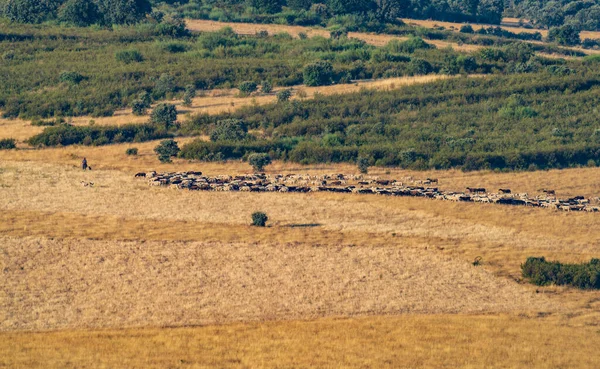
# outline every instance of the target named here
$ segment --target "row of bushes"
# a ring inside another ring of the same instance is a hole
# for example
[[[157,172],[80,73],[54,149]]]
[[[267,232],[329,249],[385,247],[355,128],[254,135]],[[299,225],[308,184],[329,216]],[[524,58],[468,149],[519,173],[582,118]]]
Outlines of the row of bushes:
[[[600,289],[600,259],[591,259],[590,263],[572,264],[565,264],[555,261],[546,261],[544,257],[529,257],[524,264],[521,265],[522,273],[523,277],[528,278],[534,284],[542,286],[551,284],[572,286],[583,289]]]
[[[134,142],[140,142],[170,137],[174,136],[165,130],[164,126],[151,124],[135,124],[119,126],[74,126],[66,124],[59,125],[61,126],[48,127],[41,133],[30,138],[27,142],[34,146],[63,146],[79,144],[86,145],[103,145],[115,143]]]

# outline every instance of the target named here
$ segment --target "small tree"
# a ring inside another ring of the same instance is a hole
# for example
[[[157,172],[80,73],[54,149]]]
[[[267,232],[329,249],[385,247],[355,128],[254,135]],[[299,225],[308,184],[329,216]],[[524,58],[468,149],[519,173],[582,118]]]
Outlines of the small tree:
[[[154,150],[157,155],[159,160],[164,163],[171,163],[171,157],[177,156],[180,151],[177,142],[172,139],[167,140],[163,140],[158,146],[156,146]]]
[[[364,157],[359,157],[357,160],[357,165],[360,172],[360,173],[364,174],[368,173],[368,167],[370,166],[370,162],[368,158]]]
[[[131,156],[136,156],[138,153],[138,148],[132,147],[134,148],[128,148],[126,151],[126,155]]]
[[[141,62],[144,60],[143,56],[139,51],[134,49],[135,50],[124,50],[118,51],[115,55],[116,60],[123,63],[128,64],[134,62]]]
[[[186,88],[184,95],[183,104],[184,106],[188,107],[192,105],[192,100],[196,95],[195,85],[187,85]]]
[[[330,62],[324,61],[319,61],[308,65],[304,68],[303,73],[304,83],[308,86],[316,86],[327,85],[331,84],[333,75],[333,68]]]
[[[146,91],[139,92],[138,99],[142,101],[146,108],[148,108],[150,107],[152,102],[152,98],[150,94]]]
[[[152,112],[151,117],[151,122],[157,124],[164,125],[166,129],[170,129],[169,128],[177,119],[177,111],[175,105],[166,103],[161,103],[156,106]]]
[[[268,216],[263,212],[254,212],[252,215],[252,225],[255,226],[261,227],[265,227],[266,223],[268,220]]]
[[[147,110],[147,107],[145,103],[141,100],[137,99],[132,102],[132,113],[137,116],[141,116],[146,114]]]
[[[244,95],[248,95],[257,90],[257,85],[255,82],[251,81],[244,81],[246,82],[242,82],[239,86],[239,89],[240,93]]]
[[[264,93],[268,94],[268,93],[272,92],[273,86],[272,88],[272,84],[268,81],[263,81],[262,83],[261,92]]]
[[[278,102],[285,102],[289,100],[291,98],[292,94],[291,90],[289,89],[285,89],[280,91],[277,93],[277,98]]]
[[[219,141],[239,141],[244,140],[248,136],[247,132],[247,128],[246,124],[242,121],[237,119],[225,119],[217,122],[215,129],[211,132],[210,136],[210,140],[214,142]]]
[[[156,82],[155,86],[153,90],[153,94],[157,99],[162,98],[168,93],[174,92],[176,87],[174,79],[172,76],[166,73],[163,73]]]
[[[271,164],[272,161],[271,158],[268,154],[264,153],[253,153],[248,156],[248,161],[249,163],[253,168],[255,172],[261,172],[263,171],[265,166]]]

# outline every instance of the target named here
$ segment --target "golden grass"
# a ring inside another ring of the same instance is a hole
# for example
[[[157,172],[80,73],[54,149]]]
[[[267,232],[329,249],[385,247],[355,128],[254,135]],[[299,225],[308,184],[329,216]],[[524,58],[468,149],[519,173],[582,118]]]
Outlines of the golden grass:
[[[221,29],[224,27],[231,27],[237,34],[253,35],[262,30],[266,30],[271,34],[286,32],[292,36],[297,37],[300,32],[304,32],[310,37],[317,36],[326,37],[330,37],[330,32],[323,29],[299,26],[264,24],[238,23],[232,22],[220,22],[204,20],[186,19],[187,28],[193,31],[198,31],[213,32]],[[354,38],[362,40],[369,44],[377,46],[383,46],[393,39],[402,40],[406,40],[408,37],[400,37],[392,35],[368,33],[356,32],[349,32],[348,36]],[[437,40],[428,40],[427,42],[435,45],[440,48],[451,47],[457,50],[469,52],[482,48],[477,45],[461,45],[454,43]]]
[[[574,328],[563,324],[552,317],[528,319],[509,315],[490,316],[464,315],[403,315],[396,316],[337,319],[332,318],[309,321],[254,323],[204,327],[52,332],[48,333],[0,333],[0,366],[14,368],[189,368],[408,368],[594,368],[600,359],[597,349],[600,339],[597,327]]]
[[[497,27],[498,25],[468,23],[461,23],[438,21],[428,20],[404,19],[403,20],[406,24],[429,28],[439,27],[441,26],[453,31],[458,32],[463,25],[470,24],[474,30],[478,30],[482,28]],[[531,29],[517,26],[507,25],[514,22],[509,21],[508,24],[500,25],[501,28],[511,32],[518,33],[522,32],[529,33],[533,33],[537,32],[541,33],[543,37],[547,37],[548,33],[548,30],[538,29]],[[596,39],[600,38],[600,31],[581,31],[580,36],[582,40],[586,38]],[[567,47],[570,49],[580,51],[589,54],[599,54],[600,50],[586,49],[579,47]],[[545,56],[556,57],[561,57],[556,55],[541,53]],[[538,41],[526,41],[533,43],[543,43]],[[514,21],[514,18],[508,19]],[[518,19],[516,21],[518,25]]]
[[[226,27],[231,27],[236,33],[240,34],[253,35],[262,30],[266,30],[271,34],[286,32],[295,37],[301,32],[306,33],[309,37],[316,36],[329,37],[329,31],[309,27],[280,25],[225,22],[220,22],[205,20],[186,19],[187,28],[193,31],[213,32]],[[349,32],[348,37],[359,39],[376,46],[382,46],[394,39],[406,41],[407,37],[399,37],[394,35],[365,33],[359,32]],[[423,20],[403,19],[404,23],[430,28],[437,26],[441,26],[458,31],[463,24],[459,23],[431,21]],[[427,40],[427,42],[434,45],[439,48],[451,47],[459,51],[472,52],[480,49],[484,46],[477,45],[461,44],[439,40]],[[587,54],[599,54],[600,50],[585,49],[578,47],[569,47],[569,49],[580,51]],[[581,38],[600,38],[600,32],[581,32]],[[489,25],[471,25],[476,29],[484,27]],[[512,31],[521,32],[513,27],[505,27]],[[528,41],[526,42],[539,43],[535,41]],[[531,32],[536,30],[526,30]]]

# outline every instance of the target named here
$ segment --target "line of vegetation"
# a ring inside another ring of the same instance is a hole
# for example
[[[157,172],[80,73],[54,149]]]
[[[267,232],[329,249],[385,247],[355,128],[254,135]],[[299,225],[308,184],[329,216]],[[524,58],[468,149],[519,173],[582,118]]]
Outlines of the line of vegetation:
[[[563,285],[576,287],[582,289],[600,289],[600,259],[594,258],[589,263],[573,264],[565,264],[555,261],[546,261],[544,257],[528,257],[525,263],[521,265],[522,275],[534,284],[542,286],[553,284],[556,285]]]
[[[348,82],[357,79],[382,78],[435,73],[510,73],[515,71],[513,54],[533,53],[534,47],[514,43],[503,46],[505,57],[491,59],[479,54],[471,56],[447,49],[437,49],[416,36],[404,42],[394,40],[384,47],[376,47],[348,37],[292,39],[288,34],[269,36],[241,36],[226,28],[218,32],[175,38],[157,33],[155,26],[145,24],[117,29],[113,31],[81,28],[76,31],[69,28],[0,24],[0,57],[0,75],[6,76],[0,80],[0,107],[5,117],[17,117],[33,119],[79,115],[110,116],[117,109],[129,106],[142,115],[152,101],[184,96],[198,89],[241,87],[243,82],[260,83],[266,81],[269,86],[291,86],[306,82],[306,70],[317,64],[326,67],[328,75],[318,82],[324,84]],[[146,93],[145,104],[139,104],[140,93]]]

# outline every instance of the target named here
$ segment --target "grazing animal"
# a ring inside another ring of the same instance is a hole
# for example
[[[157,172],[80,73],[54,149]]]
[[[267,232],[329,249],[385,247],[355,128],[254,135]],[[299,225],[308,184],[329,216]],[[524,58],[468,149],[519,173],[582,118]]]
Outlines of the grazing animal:
[[[542,192],[546,193],[548,195],[555,195],[555,190],[542,189]]]
[[[427,178],[427,182],[428,181],[431,183],[438,183],[438,179],[436,178]]]
[[[146,177],[146,173],[142,172],[138,172],[140,173],[136,173],[134,177],[138,178],[139,177]]]
[[[486,189],[484,188],[479,188],[467,187],[467,190],[471,193],[486,193]]]
[[[511,190],[509,189],[501,189],[503,188],[499,189],[499,192],[503,194],[511,194]]]

